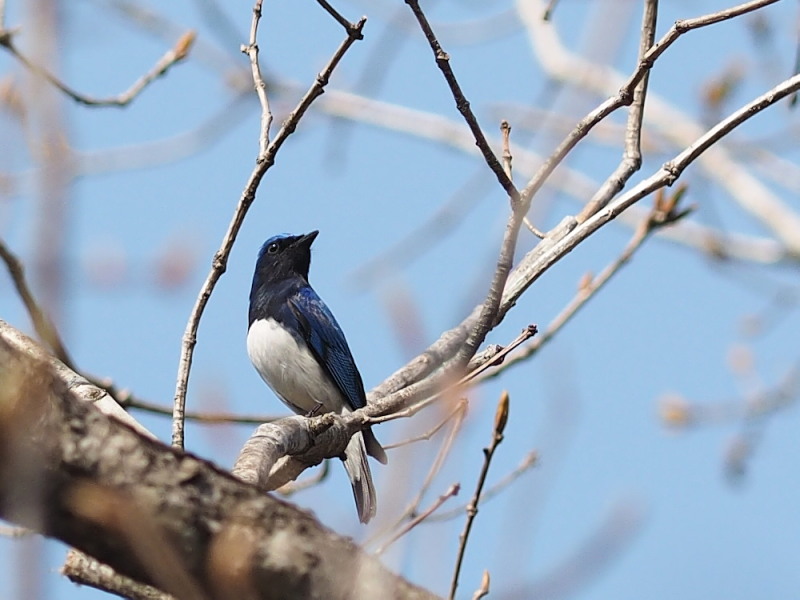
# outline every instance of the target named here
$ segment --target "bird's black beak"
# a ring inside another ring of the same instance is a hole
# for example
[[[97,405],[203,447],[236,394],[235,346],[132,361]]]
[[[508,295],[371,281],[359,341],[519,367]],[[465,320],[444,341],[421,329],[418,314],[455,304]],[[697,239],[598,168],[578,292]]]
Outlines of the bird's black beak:
[[[304,235],[298,236],[292,245],[295,246],[304,246],[302,247],[310,248],[313,242],[318,235],[320,231],[316,230],[311,232]]]

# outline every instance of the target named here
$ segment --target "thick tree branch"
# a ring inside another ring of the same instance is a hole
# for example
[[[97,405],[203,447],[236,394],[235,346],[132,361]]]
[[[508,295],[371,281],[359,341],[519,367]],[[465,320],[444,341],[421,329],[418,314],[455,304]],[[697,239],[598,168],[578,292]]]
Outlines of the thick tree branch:
[[[435,596],[398,578],[352,542],[323,527],[310,515],[264,493],[207,462],[146,437],[91,407],[95,395],[103,392],[88,385],[74,385],[81,378],[46,357],[34,342],[24,339],[5,323],[0,338],[0,517],[57,538],[92,555],[124,575],[184,598],[265,598],[400,598],[431,599]]]

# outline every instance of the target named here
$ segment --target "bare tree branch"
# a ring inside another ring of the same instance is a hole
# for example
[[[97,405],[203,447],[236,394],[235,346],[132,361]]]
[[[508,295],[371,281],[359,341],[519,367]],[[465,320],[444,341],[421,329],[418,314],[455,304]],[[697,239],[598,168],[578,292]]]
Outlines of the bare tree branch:
[[[496,411],[491,442],[484,450],[484,460],[474,494],[467,507],[467,516],[463,530],[459,538],[460,542],[457,558],[450,589],[449,599],[454,600],[458,584],[459,577],[471,528],[478,511],[478,507],[482,492],[491,462],[497,447],[503,440],[503,433],[508,420],[509,412],[509,398],[508,393],[504,391],[501,395]]]
[[[529,30],[529,38],[543,68],[555,78],[570,81],[583,88],[588,88],[600,94],[619,93],[581,121],[576,129],[559,147],[554,156],[560,162],[568,149],[570,139],[582,137],[584,127],[595,121],[599,111],[606,110],[624,98],[629,98],[633,87],[661,54],[685,32],[739,16],[776,2],[778,0],[760,0],[696,18],[679,21],[651,49],[628,80],[608,66],[596,64],[568,52],[561,43],[554,28],[537,17],[543,0],[517,3],[519,13]],[[725,143],[720,142],[704,156],[700,164],[742,207],[771,230],[792,255],[800,255],[800,239],[795,233],[800,227],[800,218],[774,195],[772,191],[750,174],[746,166],[734,160]],[[670,105],[661,98],[651,93],[648,97],[648,109],[644,121],[656,123],[662,134],[673,140],[678,147],[685,147],[704,134],[706,128]],[[542,175],[547,176],[551,169],[549,163],[542,167]]]
[[[484,504],[500,494],[504,491],[524,474],[539,463],[539,453],[536,451],[530,451],[523,459],[517,467],[500,479],[480,495],[479,503]],[[451,520],[455,518],[460,517],[467,511],[467,504],[465,504],[431,516],[428,520],[428,523]]]
[[[249,44],[241,48],[242,52],[246,53],[250,60],[252,76],[258,98],[261,105],[261,121],[259,137],[259,159],[266,155],[269,144],[270,129],[273,119],[265,82],[262,75],[259,62],[259,51],[257,43],[258,28],[262,14],[262,0],[256,0],[253,9],[253,16],[251,22]]]
[[[375,550],[375,554],[379,555],[385,552],[391,545],[409,532],[420,523],[430,516],[449,499],[457,495],[460,490],[460,485],[456,483],[452,485],[441,495],[426,509],[417,515],[396,532],[385,542]]]
[[[641,221],[634,234],[620,254],[596,276],[587,273],[579,285],[577,294],[550,323],[540,336],[518,353],[491,372],[481,377],[482,380],[494,377],[519,363],[528,359],[536,353],[558,333],[586,303],[600,291],[613,277],[621,269],[627,264],[650,236],[661,229],[679,222],[688,214],[688,209],[677,208],[686,190],[686,187],[679,187],[669,199],[665,199],[662,188],[658,193],[650,213]]]
[[[0,241],[0,257],[4,261],[21,300],[30,317],[35,331],[40,340],[52,350],[56,358],[70,368],[75,369],[74,364],[54,324],[37,302],[27,282],[21,261],[8,249],[1,239]]]
[[[80,93],[63,82],[55,75],[43,67],[36,64],[20,52],[13,43],[13,32],[0,28],[0,46],[2,46],[30,71],[42,77],[74,101],[87,106],[98,107],[124,107],[128,105],[156,79],[166,74],[173,66],[187,57],[195,39],[195,31],[187,31],[179,38],[174,47],[166,52],[156,63],[153,68],[139,79],[126,91],[116,96],[105,98],[96,98]]]
[[[462,113],[486,162],[507,194],[513,207],[518,203],[519,193],[489,145],[467,99],[463,93],[449,62],[449,56],[442,48],[427,18],[420,7],[418,0],[406,0],[421,28],[433,52],[437,65],[442,72],[455,100],[457,109]]]

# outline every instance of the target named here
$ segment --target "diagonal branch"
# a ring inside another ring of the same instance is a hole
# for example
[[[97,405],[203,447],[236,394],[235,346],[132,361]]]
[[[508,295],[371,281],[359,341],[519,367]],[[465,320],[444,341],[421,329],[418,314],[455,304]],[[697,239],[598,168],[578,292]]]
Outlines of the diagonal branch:
[[[641,220],[633,235],[620,254],[596,276],[585,275],[581,282],[577,293],[571,300],[532,343],[490,373],[482,376],[481,381],[495,377],[517,364],[528,359],[536,353],[560,331],[579,311],[593,297],[630,261],[650,236],[664,227],[675,224],[688,214],[690,209],[678,209],[678,204],[687,189],[681,185],[670,199],[664,201],[663,188],[657,192],[655,204],[648,215]]]
[[[455,100],[457,109],[461,112],[475,138],[475,141],[488,165],[508,195],[512,203],[512,207],[516,205],[519,199],[519,193],[489,145],[467,99],[464,95],[449,62],[449,56],[442,48],[431,26],[419,5],[418,0],[406,0],[427,39],[432,50],[437,64],[450,88]]]
[[[512,211],[507,223],[492,281],[481,309],[480,316],[453,360],[454,369],[462,369],[474,355],[488,333],[495,325],[503,289],[511,268],[520,228],[529,209],[532,195],[521,197],[509,175],[489,146],[485,136],[457,80],[449,62],[449,56],[442,48],[417,0],[406,0],[428,41],[436,61],[450,88],[458,109],[465,119],[486,162],[508,195]]]
[[[56,358],[62,362],[68,367],[74,370],[75,366],[55,325],[37,302],[27,282],[22,262],[8,249],[1,239],[0,242],[0,257],[5,263],[15,287],[31,319],[36,334],[45,345],[52,350]]]

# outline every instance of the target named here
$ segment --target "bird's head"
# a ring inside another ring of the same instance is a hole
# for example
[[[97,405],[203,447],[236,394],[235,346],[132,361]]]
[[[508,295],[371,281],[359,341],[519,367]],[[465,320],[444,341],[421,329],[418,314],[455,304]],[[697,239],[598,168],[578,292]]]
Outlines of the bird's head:
[[[310,248],[319,231],[315,231],[302,235],[294,235],[282,234],[271,237],[261,246],[256,264],[255,277],[264,280],[278,281],[298,274],[307,280],[309,271],[311,254]]]

